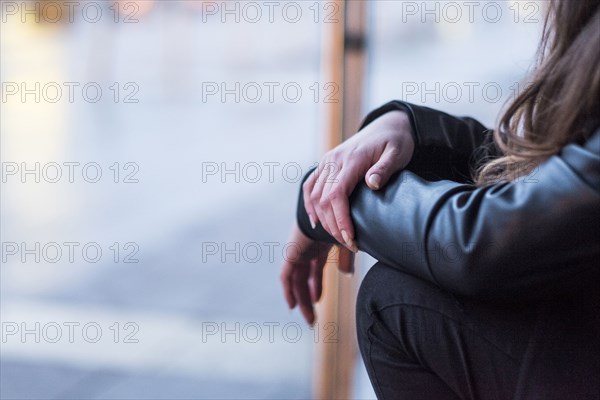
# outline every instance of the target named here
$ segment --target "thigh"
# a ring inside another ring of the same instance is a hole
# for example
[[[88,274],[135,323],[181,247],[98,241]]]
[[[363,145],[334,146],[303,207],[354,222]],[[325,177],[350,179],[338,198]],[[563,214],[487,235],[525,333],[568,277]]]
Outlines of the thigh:
[[[512,399],[519,380],[520,368],[536,326],[539,312],[536,307],[514,307],[485,304],[458,299],[435,286],[384,264],[378,263],[370,270],[362,283],[357,304],[357,325],[360,349],[375,390],[379,398],[392,399]]]

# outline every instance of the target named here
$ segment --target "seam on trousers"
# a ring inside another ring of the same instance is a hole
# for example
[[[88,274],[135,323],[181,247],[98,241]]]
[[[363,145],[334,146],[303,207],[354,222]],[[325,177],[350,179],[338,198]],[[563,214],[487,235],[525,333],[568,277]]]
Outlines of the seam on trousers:
[[[381,390],[381,386],[379,382],[375,368],[373,366],[372,358],[371,353],[372,355],[372,350],[371,329],[374,323],[373,319],[371,318],[369,326],[367,329],[367,336],[369,345],[368,352],[368,361],[370,365],[370,369],[372,372],[374,382],[372,382],[376,387],[376,391],[383,397],[383,391]],[[382,400],[378,394],[378,400]]]

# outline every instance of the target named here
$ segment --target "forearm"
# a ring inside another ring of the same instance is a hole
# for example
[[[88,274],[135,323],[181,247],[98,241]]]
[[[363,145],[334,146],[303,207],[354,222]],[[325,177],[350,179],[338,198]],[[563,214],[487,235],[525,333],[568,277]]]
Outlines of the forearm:
[[[596,262],[600,255],[600,156],[592,143],[586,148],[568,144],[559,156],[553,156],[529,175],[517,181],[480,187],[448,181],[428,182],[408,170],[399,173],[380,191],[372,191],[362,183],[351,195],[351,213],[355,228],[358,247],[381,261],[436,284],[459,295],[507,300],[544,297],[571,280],[597,274]],[[298,208],[298,222],[308,236],[316,240],[335,242],[319,225],[312,230],[305,214],[301,196]],[[600,141],[599,132],[595,137],[596,142]]]
[[[350,138],[344,145],[350,144],[349,142],[359,140],[357,145],[362,146],[361,137],[376,135],[378,141],[382,147],[393,138],[397,148],[404,150],[410,147],[410,155],[404,169],[412,171],[427,180],[434,181],[445,179],[466,183],[470,182],[470,169],[469,160],[479,146],[491,140],[491,133],[481,124],[470,118],[458,118],[445,113],[399,101],[391,101],[369,113],[362,123],[358,134]],[[304,209],[304,199],[301,197],[298,218],[300,229],[306,234],[312,226]],[[312,234],[318,236],[318,240],[337,243],[320,224]],[[309,177],[308,173],[302,183]],[[377,154],[383,153],[380,148]]]

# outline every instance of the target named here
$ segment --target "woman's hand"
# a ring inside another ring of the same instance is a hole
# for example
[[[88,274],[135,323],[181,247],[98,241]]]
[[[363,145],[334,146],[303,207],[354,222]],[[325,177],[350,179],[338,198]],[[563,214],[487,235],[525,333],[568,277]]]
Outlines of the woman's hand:
[[[362,178],[372,190],[377,190],[384,186],[392,175],[406,166],[412,158],[415,144],[411,132],[409,117],[403,111],[391,111],[379,117],[359,132],[335,148],[326,153],[319,166],[303,184],[304,205],[313,227],[319,222],[327,232],[353,252],[358,251],[354,239],[354,228],[350,217],[349,196]]]
[[[295,225],[291,237],[280,278],[283,286],[284,296],[291,310],[298,304],[306,321],[312,325],[315,320],[314,304],[318,302],[322,293],[323,270],[332,244],[321,242],[317,242],[307,237]],[[340,256],[339,269],[344,272],[353,272],[353,254],[345,250]]]

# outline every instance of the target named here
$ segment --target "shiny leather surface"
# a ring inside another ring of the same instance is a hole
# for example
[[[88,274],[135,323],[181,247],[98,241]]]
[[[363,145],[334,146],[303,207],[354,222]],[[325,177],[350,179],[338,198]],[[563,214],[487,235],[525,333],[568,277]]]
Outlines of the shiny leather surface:
[[[351,213],[355,228],[358,247],[378,260],[433,283],[457,295],[505,301],[536,300],[562,293],[582,291],[584,287],[597,285],[600,251],[600,129],[583,145],[569,144],[526,176],[514,181],[478,187],[472,185],[467,173],[475,165],[499,154],[493,144],[491,131],[471,118],[458,118],[427,108],[401,102],[391,102],[368,115],[363,126],[389,110],[402,109],[409,111],[415,133],[416,146],[415,157],[405,170],[395,175],[383,190],[375,192],[360,183],[351,196]],[[313,239],[335,243],[334,239],[318,224],[314,231],[310,226],[300,194],[297,214],[300,230]],[[442,155],[435,159],[436,151]]]

